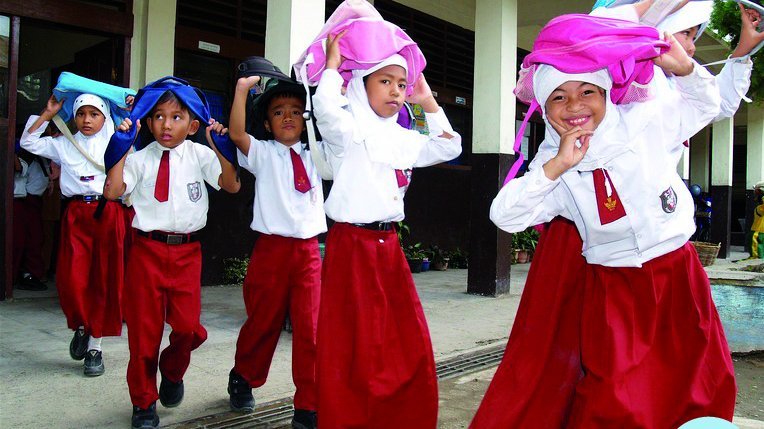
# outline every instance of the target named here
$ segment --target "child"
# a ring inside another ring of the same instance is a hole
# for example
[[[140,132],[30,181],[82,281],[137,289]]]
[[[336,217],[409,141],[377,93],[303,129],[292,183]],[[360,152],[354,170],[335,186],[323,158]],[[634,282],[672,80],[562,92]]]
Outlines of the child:
[[[42,196],[48,186],[49,181],[43,166],[43,159],[25,152],[29,161],[25,183],[26,197],[17,199],[21,205],[19,214],[14,213],[14,242],[21,241],[17,251],[14,247],[14,274],[21,274],[18,288],[35,291],[47,290],[47,286],[41,281],[44,275],[44,263],[42,251],[43,233],[41,213],[42,207]],[[14,198],[14,208],[18,201]]]
[[[319,315],[317,377],[320,426],[331,428],[435,428],[437,421],[437,384],[433,353],[427,326],[411,275],[393,225],[404,218],[404,207],[399,189],[409,182],[401,170],[431,165],[455,158],[461,151],[461,137],[454,132],[423,77],[416,82],[407,82],[408,63],[401,55],[395,54],[366,70],[354,70],[344,97],[342,91],[343,80],[337,70],[341,62],[339,43],[345,32],[328,38],[326,66],[313,99],[319,128],[331,151],[330,160],[334,173],[334,183],[325,205],[327,215],[336,222],[328,233],[322,278],[321,309]],[[410,84],[415,84],[408,101],[422,105],[426,113],[430,135],[404,129],[395,122]]]
[[[720,98],[712,76],[690,59],[672,36],[670,51],[654,60],[663,70],[676,76],[677,89],[682,95],[682,103],[667,103],[662,99],[622,108],[613,105],[608,94],[613,83],[607,70],[569,75],[547,65],[538,66],[533,79],[533,93],[544,109],[547,136],[525,177],[511,181],[500,191],[491,208],[491,219],[501,228],[513,233],[560,215],[573,220],[583,240],[583,254],[586,259],[579,323],[580,347],[580,376],[559,382],[576,386],[551,412],[562,413],[564,427],[676,427],[693,418],[711,415],[731,420],[735,397],[735,384],[728,347],[710,293],[709,283],[694,251],[687,241],[694,229],[692,198],[676,172],[676,161],[671,154],[675,146],[702,128],[718,113]],[[506,427],[508,421],[481,410],[472,422],[473,428]]]
[[[124,274],[123,244],[125,231],[122,204],[115,202],[106,202],[100,215],[96,217],[97,208],[103,201],[102,190],[106,176],[102,166],[94,164],[94,160],[102,160],[110,137],[115,130],[108,103],[94,94],[82,94],[75,99],[73,105],[74,121],[79,131],[73,136],[79,148],[63,136],[41,137],[49,122],[62,108],[64,101],[51,96],[40,116],[30,116],[21,139],[21,146],[31,153],[51,159],[61,166],[60,186],[62,194],[68,201],[62,220],[56,282],[62,309],[67,318],[68,327],[75,331],[70,346],[70,356],[76,360],[84,360],[84,375],[99,376],[105,372],[100,340],[104,336],[120,336],[122,327],[121,296]]]
[[[298,84],[272,79],[269,86],[256,102],[253,121],[262,129],[262,135],[251,136],[245,132],[245,115],[247,95],[260,78],[255,75],[238,80],[231,112],[230,136],[238,148],[239,164],[256,176],[252,228],[259,233],[253,249],[243,287],[247,318],[239,333],[234,366],[229,375],[228,389],[231,409],[235,411],[252,411],[254,404],[251,388],[261,386],[265,383],[287,311],[293,326],[293,374],[296,391],[294,398],[294,411],[293,428],[316,428],[316,391],[315,378],[316,332],[320,293],[321,263],[317,235],[327,230],[323,204],[322,183],[306,147],[300,142],[305,126],[304,118],[305,90]],[[321,142],[312,150],[322,150]]]
[[[755,186],[754,192],[754,196],[756,207],[754,208],[753,221],[750,233],[750,238],[749,242],[751,247],[750,254],[751,254],[750,259],[760,259],[764,258],[764,183],[760,183]]]
[[[130,193],[135,213],[132,225],[137,230],[135,241],[131,244],[126,280],[131,292],[125,296],[125,312],[130,350],[127,378],[133,407],[132,428],[156,428],[160,422],[155,408],[157,397],[166,408],[178,406],[183,398],[183,377],[190,361],[190,353],[205,341],[207,334],[200,322],[201,298],[201,247],[197,231],[206,225],[208,198],[204,181],[215,189],[236,193],[240,187],[234,166],[226,160],[212,143],[210,131],[226,133],[221,125],[211,120],[206,135],[212,149],[187,140],[209,116],[205,101],[185,83],[166,78],[145,87],[136,99],[131,117],[136,119],[136,128],[140,128],[142,120],[155,140],[143,149],[127,155],[127,147],[114,166],[107,159],[108,177],[103,194],[111,200]],[[169,346],[159,355],[165,320],[172,328]],[[134,123],[128,117],[120,125],[118,130],[128,132]],[[157,367],[162,374],[161,386],[157,393],[156,380]],[[110,145],[118,146],[122,133],[118,132]]]

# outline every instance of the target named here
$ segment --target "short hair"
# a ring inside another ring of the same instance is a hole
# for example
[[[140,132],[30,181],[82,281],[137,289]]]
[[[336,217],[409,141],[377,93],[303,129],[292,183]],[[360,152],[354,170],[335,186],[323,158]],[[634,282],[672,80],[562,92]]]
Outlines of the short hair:
[[[165,103],[170,102],[176,103],[180,106],[182,110],[186,111],[190,115],[192,120],[197,118],[195,116],[190,110],[186,104],[171,91],[167,89],[160,97],[154,105],[148,114],[148,116],[153,116],[158,106]]]

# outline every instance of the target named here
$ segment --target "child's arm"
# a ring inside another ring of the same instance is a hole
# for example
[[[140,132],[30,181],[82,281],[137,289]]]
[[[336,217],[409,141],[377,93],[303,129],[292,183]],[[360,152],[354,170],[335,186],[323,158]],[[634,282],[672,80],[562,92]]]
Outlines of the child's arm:
[[[444,112],[437,103],[423,74],[415,85],[412,95],[407,98],[408,103],[421,105],[424,109],[429,131],[430,140],[424,145],[417,158],[414,167],[423,167],[451,160],[459,156],[462,149],[460,135],[454,131]]]
[[[63,105],[64,100],[58,101],[55,96],[51,95],[45,107],[42,111],[39,116],[31,116],[28,121],[20,140],[21,147],[34,154],[46,157],[55,161],[60,161],[60,157],[56,149],[54,141],[55,137],[42,137],[42,133],[44,132],[48,122],[59,112]]]
[[[246,132],[246,104],[249,92],[260,80],[260,76],[251,76],[247,77],[239,78],[236,85],[235,92],[230,115],[229,136],[238,149],[245,155],[249,155],[250,145],[250,137]]]
[[[222,170],[218,178],[218,186],[230,193],[237,193],[241,186],[239,178],[237,174],[236,166],[232,164],[220,153],[215,145],[210,132],[214,132],[221,135],[225,135],[228,131],[223,125],[211,119],[211,123],[206,129],[206,133],[207,141],[217,157]]]
[[[110,200],[116,200],[126,193],[127,186],[124,181],[124,174],[125,164],[129,151],[108,171],[104,185],[103,194],[104,197]],[[116,128],[120,131],[128,131],[132,124],[132,122],[128,117]],[[140,121],[137,121],[136,127],[139,132],[140,129]]]
[[[731,58],[745,57],[760,43],[764,40],[764,32],[759,32],[757,28],[762,18],[757,11],[745,9],[743,5],[739,3],[739,7],[741,12],[741,28],[740,41],[731,55]]]
[[[720,113],[713,122],[726,118],[732,117],[738,110],[740,102],[744,98],[750,87],[753,64],[748,55],[764,38],[764,32],[758,32],[757,27],[761,18],[755,11],[749,12],[740,4],[741,14],[741,28],[740,41],[730,56],[734,61],[726,63],[721,71],[716,77],[722,99]]]
[[[327,44],[326,67],[318,84],[316,92],[312,99],[317,124],[327,148],[336,156],[342,156],[345,147],[352,141],[353,131],[353,117],[344,107],[348,105],[348,100],[342,93],[343,79],[337,70],[342,61],[339,49],[339,41],[345,33],[341,32],[333,38],[328,35]]]

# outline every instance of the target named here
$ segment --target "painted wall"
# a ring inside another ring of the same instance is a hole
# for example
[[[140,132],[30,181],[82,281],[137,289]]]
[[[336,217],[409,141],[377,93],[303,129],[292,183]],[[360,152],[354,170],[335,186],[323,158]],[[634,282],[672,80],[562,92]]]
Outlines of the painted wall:
[[[475,0],[441,0],[437,1],[427,0],[393,0],[396,2],[423,12],[433,16],[447,21],[466,29],[475,30]]]

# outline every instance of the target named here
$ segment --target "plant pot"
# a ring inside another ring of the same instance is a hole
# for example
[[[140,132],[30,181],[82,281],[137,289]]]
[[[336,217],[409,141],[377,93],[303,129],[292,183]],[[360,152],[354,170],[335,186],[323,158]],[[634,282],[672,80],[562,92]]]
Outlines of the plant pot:
[[[521,249],[517,251],[517,256],[516,261],[521,264],[523,263],[527,263],[529,260],[529,255],[528,250],[522,249]]]
[[[431,262],[426,258],[424,260],[423,258],[421,270],[423,272],[429,271]]]
[[[413,273],[419,273],[422,271],[422,267],[423,259],[408,259],[407,257],[407,261],[409,265],[410,271]]]
[[[441,271],[445,271],[448,269],[448,265],[449,259],[447,258],[442,259],[444,260],[433,261],[431,264],[431,268],[432,270]]]

